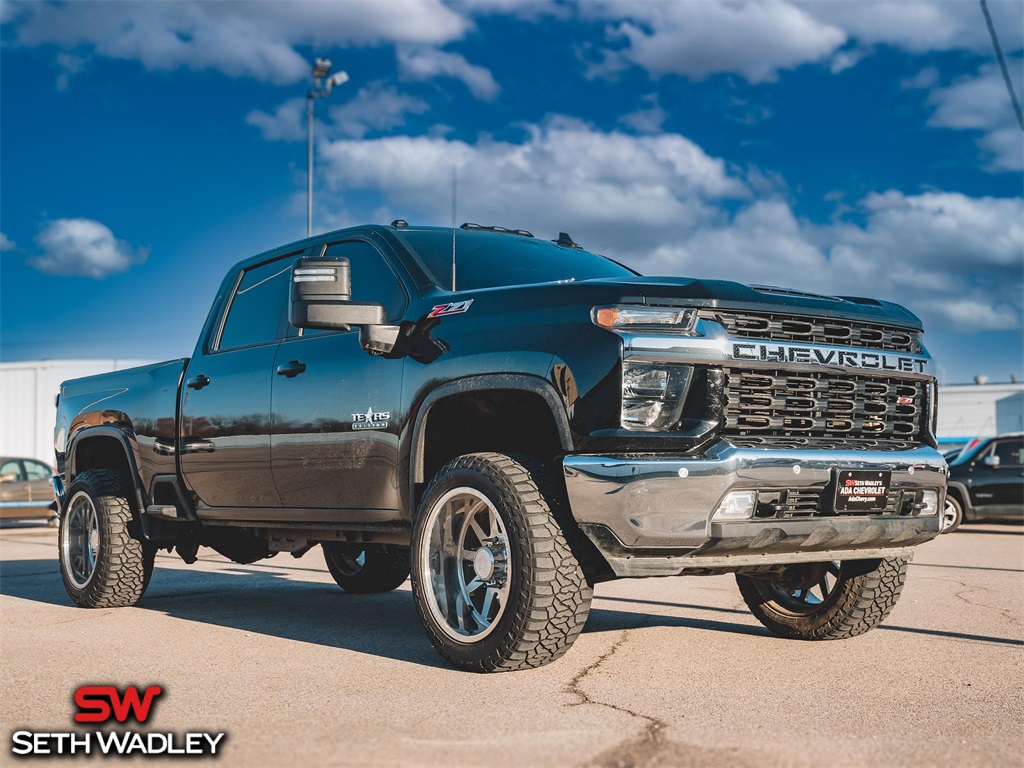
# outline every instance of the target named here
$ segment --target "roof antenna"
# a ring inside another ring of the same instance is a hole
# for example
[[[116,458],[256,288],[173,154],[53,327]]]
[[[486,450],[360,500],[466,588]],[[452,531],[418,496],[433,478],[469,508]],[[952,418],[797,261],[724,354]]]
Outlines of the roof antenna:
[[[453,162],[452,169],[452,288],[452,292],[456,292],[456,232],[457,228],[456,224],[457,218],[457,166]]]

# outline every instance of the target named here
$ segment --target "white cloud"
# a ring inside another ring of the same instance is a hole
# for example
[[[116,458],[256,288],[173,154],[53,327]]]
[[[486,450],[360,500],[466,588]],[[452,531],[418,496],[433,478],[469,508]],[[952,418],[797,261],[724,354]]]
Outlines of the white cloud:
[[[832,294],[869,296],[906,304],[932,325],[961,331],[1020,328],[1024,290],[1024,207],[1021,199],[975,198],[952,192],[905,193],[894,191],[870,194],[854,204],[841,203],[831,224],[816,224],[797,218],[787,200],[785,182],[752,169],[742,174],[680,135],[635,136],[615,131],[607,133],[568,118],[552,118],[541,125],[527,126],[523,143],[499,142],[484,136],[473,143],[433,136],[331,141],[321,149],[322,166],[334,196],[330,204],[353,221],[373,212],[356,210],[359,193],[367,191],[390,212],[414,222],[448,222],[451,165],[459,165],[459,220],[529,229],[542,238],[566,230],[587,247],[626,262],[647,274],[683,275],[782,285]]]
[[[0,252],[8,252],[16,249],[17,247],[16,243],[8,238],[4,232],[0,232]]]
[[[139,60],[149,70],[216,70],[230,76],[245,76],[276,84],[294,83],[308,76],[308,61],[295,47],[309,45],[320,47],[390,43],[438,45],[462,38],[472,23],[439,0],[405,0],[399,9],[388,3],[340,2],[159,2],[107,3],[101,7],[91,3],[3,3],[18,8],[4,12],[14,29],[16,42],[25,45],[54,44],[68,50],[80,48],[111,58]]]
[[[56,62],[60,70],[55,84],[58,91],[65,91],[69,86],[71,77],[76,74],[82,71],[88,61],[83,57],[64,52],[59,52],[56,56]]]
[[[579,121],[555,117],[540,125],[527,126],[524,143],[498,142],[483,136],[476,144],[434,136],[397,136],[361,141],[345,140],[326,143],[320,150],[321,167],[331,188],[344,195],[368,191],[383,191],[396,215],[448,221],[452,165],[459,167],[460,219],[557,232],[572,224],[606,240],[636,250],[717,215],[717,200],[744,197],[749,193],[745,184],[729,172],[722,160],[710,157],[694,143],[679,135],[633,136],[619,132],[603,133]]]
[[[361,139],[368,133],[376,131],[389,131],[405,125],[407,115],[426,113],[430,106],[420,98],[401,93],[393,87],[385,87],[379,83],[358,90],[347,102],[340,93],[333,98],[343,103],[328,109],[329,121],[317,123],[318,138],[342,136]],[[260,130],[264,139],[270,141],[298,141],[306,138],[306,98],[298,97],[284,102],[271,113],[253,110],[246,118],[246,122]]]
[[[676,73],[696,80],[718,73],[736,73],[753,82],[772,81],[779,72],[810,63],[827,63],[834,74],[854,66],[877,46],[892,46],[911,53],[956,50],[989,53],[990,41],[984,20],[976,3],[941,0],[890,2],[841,2],[774,0],[706,0],[702,2],[638,2],[634,0],[596,0],[579,2],[575,6],[581,16],[608,22],[608,45],[596,61],[590,61],[587,73],[589,77],[614,77],[630,64],[640,66],[654,76]],[[1024,4],[994,1],[989,4],[1005,50],[1012,52],[1024,48]]]
[[[660,105],[656,94],[649,94],[643,98],[648,106],[622,116],[618,121],[639,133],[655,134],[661,132],[664,123],[668,115]]]
[[[361,138],[371,131],[390,131],[405,125],[406,116],[412,114],[423,114],[429,110],[429,105],[420,98],[401,93],[394,88],[376,84],[369,87],[360,89],[354,97],[337,106],[332,105],[329,111],[334,130],[341,135],[356,138]]]
[[[997,66],[992,64],[982,67],[977,75],[961,78],[948,87],[934,88],[928,100],[936,108],[929,121],[929,125],[961,130],[974,130],[983,132],[978,142],[989,158],[989,171],[1018,171],[1024,169],[1024,134],[1020,129],[1004,82]],[[1015,86],[1019,86],[1024,70],[1021,66],[1022,59],[1016,58],[1007,62],[1012,72],[1016,74]]]
[[[399,72],[403,79],[415,81],[428,81],[443,77],[453,78],[462,81],[476,98],[491,101],[499,95],[500,88],[490,71],[483,67],[471,64],[460,54],[442,51],[436,48],[414,48],[400,47],[398,51]]]
[[[991,44],[984,18],[977,2],[951,2],[947,0],[903,0],[899,2],[830,2],[810,1],[799,3],[809,13],[821,21],[841,28],[851,37],[869,45],[888,45],[913,53],[949,50],[968,50],[989,53]],[[1018,50],[1024,43],[1022,36],[1022,6],[1019,2],[994,0],[989,5],[1005,51]]]
[[[721,72],[736,72],[754,82],[773,80],[780,69],[789,69],[803,63],[824,60],[847,41],[841,28],[819,21],[806,11],[782,0],[737,3],[713,2],[633,2],[629,0],[608,0],[604,2],[580,4],[581,13],[611,22],[612,43],[625,42],[625,48],[612,48],[605,53],[610,60],[621,59],[643,67],[653,75],[680,74],[697,79]]]
[[[59,219],[47,223],[35,238],[41,252],[28,260],[29,265],[42,272],[62,276],[79,276],[100,279],[112,274],[125,271],[133,265],[144,262],[148,256],[148,248],[135,248],[125,241],[116,239],[110,229],[98,221],[83,218],[71,219]]]
[[[296,141],[306,138],[305,112],[307,107],[305,97],[296,97],[281,104],[271,113],[256,110],[247,115],[246,122],[260,130],[264,139],[270,141]]]

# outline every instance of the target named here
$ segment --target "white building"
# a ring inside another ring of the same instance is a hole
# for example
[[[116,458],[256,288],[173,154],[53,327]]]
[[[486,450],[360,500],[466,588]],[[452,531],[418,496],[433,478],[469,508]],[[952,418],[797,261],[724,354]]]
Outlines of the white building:
[[[53,437],[56,398],[62,381],[145,364],[150,361],[118,359],[81,359],[77,360],[53,360],[0,363],[0,455],[33,458],[52,466],[54,460]]]
[[[940,441],[946,443],[965,442],[975,437],[988,437],[1006,433],[1024,431],[1024,383],[984,383],[940,386],[937,433]]]

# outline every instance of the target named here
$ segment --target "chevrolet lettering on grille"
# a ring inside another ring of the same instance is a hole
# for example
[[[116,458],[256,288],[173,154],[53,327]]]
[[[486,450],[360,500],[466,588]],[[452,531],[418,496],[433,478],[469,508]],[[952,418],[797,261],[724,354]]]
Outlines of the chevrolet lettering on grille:
[[[737,360],[776,363],[790,363],[881,370],[908,373],[925,373],[928,360],[922,357],[863,351],[855,349],[814,346],[801,346],[777,343],[731,342],[731,357]]]

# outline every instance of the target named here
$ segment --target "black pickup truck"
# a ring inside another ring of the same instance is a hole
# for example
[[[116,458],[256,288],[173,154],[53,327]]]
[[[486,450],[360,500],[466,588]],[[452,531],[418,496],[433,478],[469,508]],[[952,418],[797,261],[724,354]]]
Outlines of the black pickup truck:
[[[298,558],[319,544],[335,581],[350,593],[394,590],[410,576],[416,608],[432,643],[449,662],[466,670],[495,671],[537,667],[564,654],[585,625],[595,584],[613,578],[733,573],[752,613],[775,634],[798,639],[843,639],[875,627],[897,602],[913,547],[939,533],[948,470],[934,443],[936,386],[918,318],[894,303],[719,281],[643,276],[582,248],[564,233],[551,242],[522,231],[467,224],[455,229],[414,227],[400,221],[337,231],[260,254],[235,265],[222,283],[192,357],[63,383],[55,430],[61,573],[69,596],[82,607],[128,606],[144,595],[158,549],[174,550],[190,564],[204,545],[241,564],[287,552]]]

